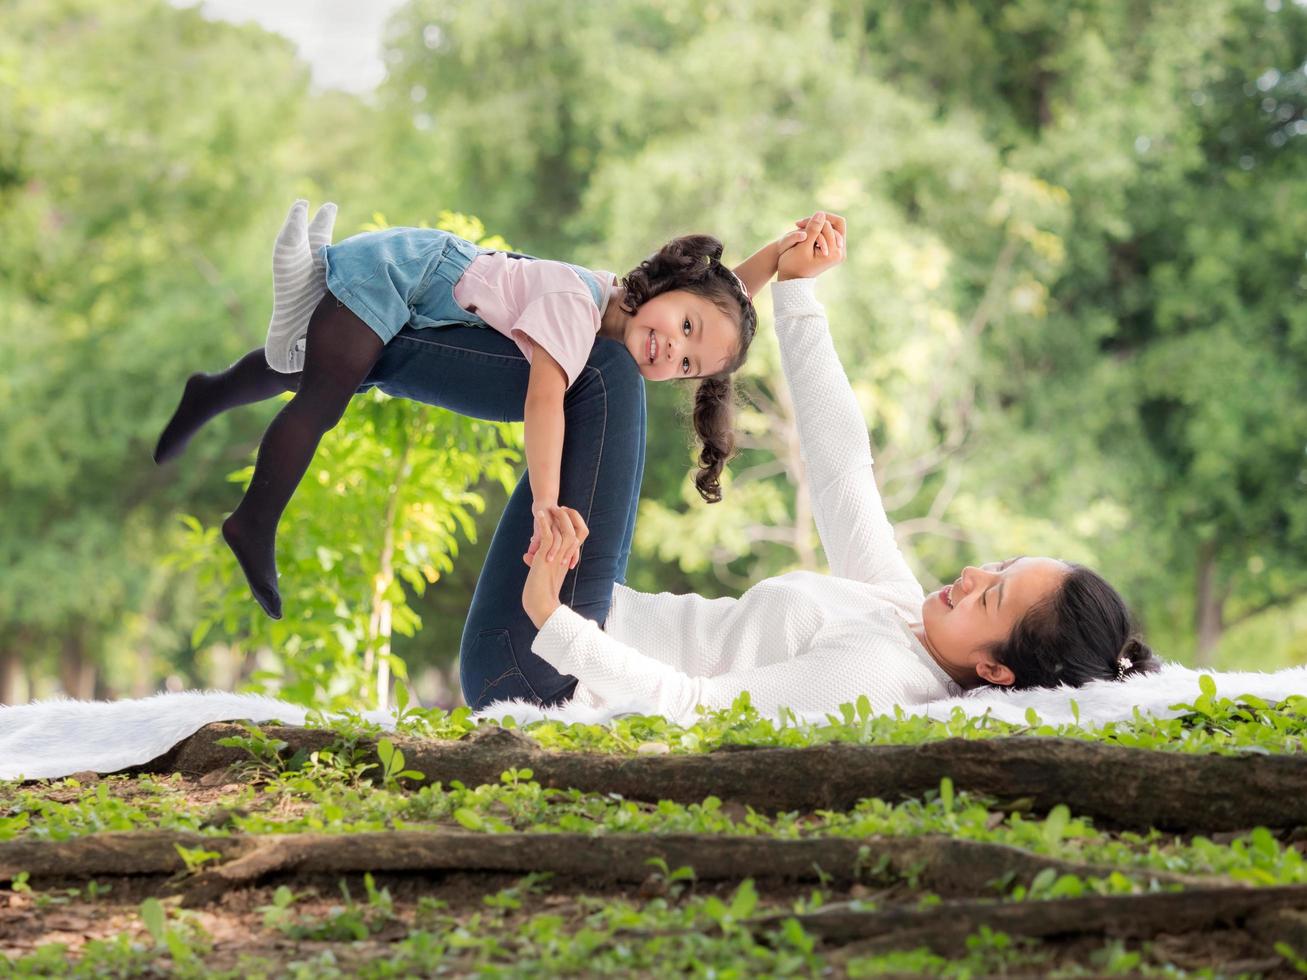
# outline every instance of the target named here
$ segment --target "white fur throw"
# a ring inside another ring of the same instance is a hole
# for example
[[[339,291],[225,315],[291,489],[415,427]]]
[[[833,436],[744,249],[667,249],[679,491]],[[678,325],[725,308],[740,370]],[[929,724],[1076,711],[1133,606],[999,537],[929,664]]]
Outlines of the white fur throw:
[[[242,719],[257,722],[279,720],[290,725],[303,725],[307,709],[271,698],[220,692],[183,692],[133,700],[88,702],[69,700],[46,701],[0,708],[0,779],[55,778],[83,771],[107,773],[150,761],[211,722]],[[392,716],[375,711],[367,714],[368,719],[393,728]]]
[[[1136,675],[1123,682],[1097,681],[1078,688],[1065,687],[1018,690],[989,686],[976,689],[963,696],[907,706],[905,713],[944,720],[958,707],[971,717],[990,713],[994,719],[1024,725],[1028,709],[1034,708],[1043,723],[1070,724],[1077,720],[1071,705],[1074,700],[1081,725],[1089,726],[1131,719],[1137,707],[1142,715],[1163,718],[1182,714],[1171,706],[1194,701],[1200,695],[1199,674],[1210,673],[1216,683],[1218,696],[1232,699],[1249,694],[1274,703],[1294,694],[1307,696],[1307,666],[1272,672],[1202,672],[1169,662],[1157,673]],[[587,709],[571,705],[546,709],[525,701],[505,701],[491,705],[476,716],[498,720],[510,715],[518,724],[545,719],[601,724],[626,713],[640,713],[640,705],[615,705],[605,709]],[[801,722],[826,724],[827,712],[797,714]]]
[[[277,720],[293,725],[303,724],[307,709],[270,698],[217,692],[188,692],[113,702],[50,701],[0,708],[0,779],[55,778],[83,771],[106,773],[149,762],[210,722],[243,719],[258,722]],[[1171,706],[1194,701],[1199,695],[1198,672],[1177,664],[1168,664],[1157,674],[1136,676],[1124,682],[1094,682],[1083,687],[1018,691],[984,687],[967,696],[914,706],[908,712],[943,720],[959,707],[968,715],[990,714],[999,720],[1022,724],[1030,707],[1046,722],[1056,724],[1074,721],[1071,703],[1074,699],[1083,726],[1130,719],[1136,708],[1145,716],[1172,717],[1180,713]],[[1273,702],[1294,694],[1307,695],[1307,666],[1272,673],[1230,672],[1213,674],[1219,696],[1234,698],[1248,694]],[[611,705],[605,709],[590,709],[575,705],[546,709],[524,702],[506,701],[490,706],[475,717],[498,720],[511,715],[519,724],[542,719],[603,724],[623,714],[640,713],[640,705]],[[392,729],[392,715],[370,711],[365,718]],[[823,724],[827,717],[823,713],[800,717],[802,721]]]

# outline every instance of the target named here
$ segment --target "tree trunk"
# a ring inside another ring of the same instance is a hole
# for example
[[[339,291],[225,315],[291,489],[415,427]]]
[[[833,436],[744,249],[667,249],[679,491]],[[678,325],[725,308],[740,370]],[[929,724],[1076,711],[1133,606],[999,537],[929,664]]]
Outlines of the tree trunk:
[[[24,635],[21,631],[11,640],[6,642],[0,650],[0,705],[14,705],[27,700],[28,693],[21,650],[24,644]]]
[[[392,603],[386,596],[394,580],[394,567],[395,531],[401,492],[408,474],[408,462],[411,446],[410,434],[406,428],[404,441],[387,501],[378,569],[374,582],[367,660],[376,662],[377,709],[384,711],[388,708],[390,674]]]
[[[78,629],[65,638],[60,660],[60,677],[64,692],[68,697],[81,700],[90,700],[95,697],[96,677],[96,665],[87,658],[82,631]]]
[[[159,598],[152,587],[149,593],[151,597],[142,611],[141,624],[134,632],[136,637],[130,677],[127,682],[131,698],[147,697],[152,691],[151,665],[154,661],[155,641],[158,634]],[[119,693],[102,680],[99,696],[115,701]]]
[[[1217,583],[1216,557],[1216,546],[1214,542],[1205,542],[1200,545],[1196,573],[1195,620],[1196,642],[1196,664],[1200,667],[1214,667],[1214,654],[1223,634],[1224,629],[1223,612],[1227,591]]]

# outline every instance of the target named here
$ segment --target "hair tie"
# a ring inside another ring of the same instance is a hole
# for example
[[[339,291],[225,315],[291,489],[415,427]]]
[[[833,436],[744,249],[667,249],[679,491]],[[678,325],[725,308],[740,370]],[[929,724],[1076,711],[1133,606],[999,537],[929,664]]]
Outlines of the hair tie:
[[[748,302],[751,302],[751,296],[744,282],[733,270],[723,266],[731,275],[735,280],[742,294]]]
[[[706,258],[710,267],[714,265],[718,266],[732,277],[747,302],[751,303],[751,296],[748,289],[743,281],[734,270],[724,264],[719,257],[714,257],[709,254]]]
[[[1121,656],[1117,662],[1117,681],[1124,680],[1127,671],[1133,667],[1133,662],[1129,657]]]

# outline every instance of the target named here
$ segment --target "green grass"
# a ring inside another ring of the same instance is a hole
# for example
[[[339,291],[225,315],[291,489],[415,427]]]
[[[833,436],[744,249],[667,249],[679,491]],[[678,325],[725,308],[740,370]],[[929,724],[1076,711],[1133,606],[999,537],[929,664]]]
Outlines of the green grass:
[[[617,719],[608,726],[542,720],[519,726],[509,717],[504,727],[516,728],[547,749],[635,754],[648,744],[676,753],[708,752],[725,746],[804,747],[836,742],[873,745],[911,745],[953,738],[976,739],[1017,736],[1057,736],[1128,747],[1200,753],[1294,753],[1307,746],[1307,698],[1294,696],[1274,705],[1252,695],[1220,696],[1211,677],[1203,675],[1195,699],[1176,703],[1181,716],[1164,720],[1135,713],[1133,720],[1099,725],[1047,724],[1031,708],[1023,725],[1002,722],[989,715],[967,716],[959,708],[945,721],[905,715],[897,708],[894,715],[875,715],[866,697],[844,705],[823,724],[802,723],[791,713],[779,721],[759,714],[745,693],[729,709],[702,712],[699,722],[689,726],[677,725],[660,717],[634,716]],[[400,714],[398,733],[437,739],[460,739],[478,728],[468,709],[443,710],[406,707]],[[365,723],[358,716],[330,719],[318,714],[309,723],[355,737],[381,734],[379,727]]]
[[[424,784],[383,732],[356,719],[316,720],[336,733],[331,748],[287,757],[284,746],[253,725],[233,742],[249,751],[248,772],[226,791],[202,790],[178,776],[109,777],[84,786],[73,778],[28,785],[0,782],[0,840],[66,840],[103,831],[166,829],[211,835],[315,832],[340,835],[385,830],[457,828],[490,835],[523,832],[595,835],[686,833],[762,837],[906,838],[929,834],[1015,846],[1057,859],[1102,867],[1104,875],[1082,878],[1045,871],[1027,886],[995,882],[994,900],[1032,901],[1155,890],[1147,871],[1218,876],[1257,886],[1307,882],[1307,866],[1291,835],[1255,828],[1217,838],[1110,831],[1060,805],[1045,815],[955,789],[949,780],[920,798],[895,803],[867,798],[848,810],[767,814],[710,797],[694,804],[639,802],[607,794],[541,787],[530,770],[509,770],[494,785]],[[254,924],[261,952],[215,966],[202,918],[151,898],[133,908],[137,927],[87,943],[73,955],[56,943],[11,961],[0,957],[0,976],[400,977],[436,971],[491,977],[648,974],[713,977],[818,976],[831,953],[793,919],[761,938],[739,926],[749,915],[813,912],[832,898],[817,888],[797,898],[760,897],[749,879],[711,895],[688,870],[654,866],[649,874],[662,882],[659,896],[639,901],[623,894],[572,894],[561,911],[541,906],[550,882],[538,874],[457,910],[429,897],[401,904],[369,877],[328,906],[292,882],[273,891]],[[677,754],[737,745],[808,746],[834,742],[905,745],[941,739],[1055,735],[1145,748],[1230,754],[1299,751],[1307,724],[1307,700],[1295,698],[1275,707],[1249,698],[1226,700],[1207,685],[1179,718],[1090,727],[1044,725],[1035,717],[1022,727],[958,714],[947,721],[872,716],[866,703],[846,706],[823,726],[764,720],[743,697],[730,710],[705,713],[695,726],[676,726],[658,718],[628,717],[609,727],[542,722],[519,729],[547,749],[634,754],[651,744]],[[1148,944],[1104,942],[1066,951],[982,930],[949,958],[921,949],[846,958],[848,977],[906,974],[967,977],[996,974],[1226,976],[1221,970],[1186,972]],[[28,896],[33,913],[116,901],[105,883],[37,892],[22,874],[9,887]],[[405,708],[399,734],[450,739],[474,730],[469,714]],[[938,902],[907,875],[888,898],[854,898],[853,907],[874,908],[877,901]],[[1307,969],[1302,954],[1283,943],[1276,947],[1281,970]],[[190,874],[209,863],[202,846],[189,851]],[[381,738],[378,765],[358,746],[370,738]],[[277,936],[292,945],[276,955],[264,955]]]

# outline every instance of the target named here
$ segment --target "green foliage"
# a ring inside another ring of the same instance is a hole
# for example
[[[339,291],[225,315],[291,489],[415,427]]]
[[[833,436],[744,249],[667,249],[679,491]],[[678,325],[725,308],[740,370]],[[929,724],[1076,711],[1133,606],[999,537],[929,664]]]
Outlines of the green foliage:
[[[1278,942],[1274,944],[1274,951],[1286,960],[1289,966],[1301,974],[1307,975],[1307,957],[1302,956],[1289,944],[1285,942]]]
[[[174,924],[170,923],[167,910],[158,899],[152,897],[144,900],[140,907],[140,918],[147,931],[154,941],[157,950],[166,951],[175,966],[182,969],[198,965],[199,958],[205,951],[205,946],[196,930],[183,920]]]
[[[206,850],[202,847],[188,848],[176,843],[175,848],[182,859],[188,873],[194,874],[200,871],[208,863],[219,860],[222,856],[220,852]]]
[[[291,909],[297,898],[294,892],[288,887],[284,885],[279,885],[274,893],[273,900],[270,905],[263,906],[259,909],[263,914],[263,921],[265,928],[274,928],[283,930],[291,924]]]
[[[345,904],[330,909],[325,916],[316,919],[294,914],[293,906],[297,898],[292,891],[284,886],[278,887],[271,905],[263,907],[265,927],[276,929],[284,935],[294,940],[331,941],[344,942],[365,940],[394,920],[393,900],[387,888],[378,889],[371,873],[363,875],[367,899],[361,904],[354,900],[347,885],[342,880],[340,888]]]
[[[248,733],[243,736],[229,736],[217,740],[217,744],[224,747],[241,748],[248,752],[256,766],[273,773],[283,771],[284,763],[280,753],[288,747],[287,742],[267,736],[260,727],[244,720],[236,722]]]
[[[122,6],[103,0],[6,4],[0,45],[0,219],[0,361],[8,365],[0,392],[0,539],[6,575],[0,594],[0,636],[34,666],[56,653],[67,663],[117,662],[118,682],[152,681],[156,668],[139,647],[185,648],[187,595],[172,595],[157,560],[172,538],[170,514],[183,498],[196,507],[216,498],[192,480],[158,474],[149,456],[154,431],[176,400],[184,370],[218,362],[259,342],[265,285],[247,274],[249,261],[265,252],[270,230],[250,216],[274,214],[286,192],[266,162],[290,137],[284,123],[305,96],[307,78],[285,42],[265,33],[243,32],[159,2]],[[222,438],[198,447],[186,464],[201,472],[212,468]],[[241,76],[260,79],[254,88],[232,84]]]
[[[402,751],[395,747],[391,740],[382,738],[377,742],[377,754],[381,761],[381,770],[380,774],[384,784],[389,786],[398,784],[401,780],[406,779],[417,781],[425,779],[425,775],[419,771],[404,769],[405,761]]]
[[[439,150],[442,170],[498,228],[535,249],[622,268],[687,226],[714,230],[738,256],[815,203],[851,214],[856,242],[844,271],[821,288],[846,365],[871,422],[882,486],[928,577],[953,578],[959,563],[1006,553],[1051,553],[1098,566],[1136,603],[1163,651],[1183,659],[1194,649],[1196,608],[1204,602],[1216,628],[1286,606],[1303,591],[1301,484],[1302,368],[1302,102],[1307,16],[1300,5],[1240,1],[1070,8],[1057,3],[954,5],[819,3],[800,14],[771,3],[726,9],[689,3],[592,6],[527,0],[487,11],[418,1],[396,16],[386,105],[435,125],[415,138]],[[653,427],[636,551],[657,563],[631,569],[639,588],[736,592],[762,576],[819,562],[799,490],[774,355],[765,331],[747,370],[746,447],[724,510],[697,505],[688,486],[685,437],[671,426]],[[1255,663],[1303,657],[1301,614],[1292,626],[1260,633]],[[670,385],[649,391],[655,416],[678,403]],[[443,94],[468,93],[455,107]]]
[[[494,782],[479,786],[405,781],[402,753],[386,738],[380,767],[358,762],[358,742],[376,726],[335,722],[333,744],[294,766],[276,766],[277,742],[252,726],[236,740],[264,763],[259,779],[204,802],[233,816],[212,825],[192,802],[193,786],[178,777],[108,777],[88,786],[71,779],[39,784],[0,783],[0,813],[23,816],[9,836],[56,841],[105,830],[187,830],[217,837],[314,831],[338,835],[344,848],[351,833],[399,830],[605,834],[701,834],[789,839],[828,837],[860,842],[901,840],[928,834],[1009,845],[1054,859],[1102,868],[1102,875],[1065,874],[1048,868],[1023,885],[1004,878],[988,886],[997,901],[1030,902],[1156,892],[1158,872],[1222,877],[1257,887],[1307,882],[1307,862],[1292,841],[1261,827],[1221,839],[1105,830],[1061,805],[1040,816],[957,789],[949,778],[924,798],[896,803],[866,798],[847,810],[766,814],[708,797],[697,804],[635,802],[609,794],[544,788],[529,769],[508,769]],[[726,892],[700,885],[692,867],[649,861],[650,900],[573,896],[569,915],[558,914],[547,874],[528,875],[457,915],[430,898],[403,912],[387,888],[365,874],[361,898],[342,882],[340,902],[308,905],[312,893],[281,885],[258,911],[265,929],[284,941],[338,944],[321,952],[282,946],[296,960],[276,966],[288,976],[418,976],[433,971],[550,976],[683,972],[729,976],[814,975],[826,956],[795,917],[829,908],[871,912],[888,900],[928,909],[942,900],[921,890],[917,871],[870,861],[868,845],[854,866],[859,883],[891,889],[831,901],[837,885],[825,874],[818,889],[782,900],[767,897],[748,879]],[[1183,975],[1144,947],[1112,942],[1082,949],[1066,964],[1051,949],[983,928],[948,958],[921,949],[853,958],[846,963],[849,976],[915,973],[961,977],[1013,973],[1049,975]],[[180,975],[237,976],[208,969],[210,941],[193,916],[149,898],[139,907],[141,929],[85,944],[74,961],[58,943],[0,964],[0,976],[140,975],[165,968]],[[1268,719],[1285,709],[1227,701],[1205,684],[1188,721],[1240,729],[1230,714]],[[695,750],[716,739],[725,743],[758,723],[746,698],[713,720]],[[39,910],[77,899],[76,889],[36,891],[25,873],[16,873],[8,886]],[[873,726],[852,703],[843,709],[845,739],[894,734]],[[365,964],[337,959],[352,943],[387,939]],[[192,872],[216,858],[218,851],[201,846],[177,849]],[[760,915],[780,915],[780,926],[760,936],[743,924]],[[1301,967],[1300,955],[1282,942],[1276,949],[1288,967]],[[243,975],[283,975],[268,964],[247,963]],[[449,718],[414,715],[408,722],[440,729]],[[930,733],[905,718],[900,740]],[[627,753],[638,751],[638,728],[625,734]]]
[[[957,709],[946,720],[937,720],[896,711],[894,715],[873,715],[867,702],[840,704],[839,715],[828,715],[826,724],[800,722],[791,711],[775,719],[760,715],[744,691],[729,709],[701,710],[698,722],[684,727],[659,716],[626,715],[605,726],[549,720],[530,723],[521,729],[544,748],[640,754],[648,752],[704,752],[728,746],[796,747],[842,741],[863,744],[912,744],[950,738],[987,738],[1019,735],[1056,736],[1100,741],[1130,747],[1192,752],[1251,753],[1298,752],[1307,745],[1307,698],[1292,696],[1272,706],[1250,694],[1235,698],[1215,697],[1201,689],[1193,702],[1174,705],[1178,718],[1160,718],[1138,714],[1129,721],[1091,726],[1043,723],[1035,712],[1028,712],[1025,725],[1002,722],[990,715],[970,716]],[[445,739],[460,739],[477,728],[465,707],[449,712],[439,709],[411,709],[399,730],[406,734]],[[517,724],[509,717],[504,726],[513,729]]]
[[[654,869],[657,881],[667,886],[667,894],[669,898],[676,899],[688,886],[692,886],[696,879],[696,874],[692,867],[684,865],[672,870],[661,856],[647,859],[647,863]]]
[[[26,788],[0,798],[0,804],[31,814],[30,839],[58,841],[108,830],[181,830],[212,835],[311,832],[336,834],[459,827],[482,833],[688,833],[792,839],[815,836],[860,840],[935,835],[1007,845],[1063,860],[1116,869],[1100,877],[1082,878],[1047,872],[1026,887],[996,880],[993,888],[1017,900],[1135,892],[1151,889],[1149,871],[1222,876],[1256,886],[1307,882],[1307,862],[1297,849],[1261,827],[1219,842],[1203,836],[1177,838],[1159,833],[1110,833],[1058,806],[1042,819],[1010,806],[999,810],[983,797],[958,792],[896,803],[867,798],[846,811],[763,814],[750,809],[726,808],[712,796],[697,804],[641,803],[597,793],[542,788],[537,782],[505,777],[498,785],[433,784],[409,791],[359,783],[349,771],[305,768],[255,788],[250,785],[222,803],[234,816],[217,827],[187,802],[183,787],[174,782],[151,785],[140,780],[110,780],[72,800],[61,802]],[[652,860],[651,871],[673,897],[695,882],[694,869]],[[198,846],[182,853],[192,871],[216,857],[216,852]],[[866,881],[888,880],[887,866],[872,865],[864,855],[858,864]],[[13,878],[15,891],[24,889],[27,880],[21,873]],[[915,874],[908,868],[903,879],[911,885]],[[111,786],[132,792],[109,792]]]
[[[849,978],[858,978],[882,976],[922,975],[967,978],[975,976],[1005,975],[1012,970],[1023,974],[1046,974],[1052,958],[1050,953],[1036,949],[1031,941],[1015,941],[1007,934],[982,926],[979,932],[967,937],[964,956],[953,960],[934,954],[925,949],[853,958],[848,962],[847,969]],[[1108,975],[1118,971],[1107,970]]]
[[[324,710],[388,702],[388,676],[406,677],[406,664],[390,651],[391,633],[412,637],[422,624],[410,601],[452,570],[462,540],[476,540],[476,517],[485,507],[478,483],[489,480],[511,488],[521,445],[520,427],[480,421],[415,402],[387,397],[376,390],[355,400],[345,420],[321,442],[312,468],[280,525],[278,560],[286,617],[271,621],[250,601],[240,568],[218,539],[218,529],[187,520],[188,536],[171,560],[179,569],[193,572],[203,593],[210,596],[191,640],[194,644],[221,639],[264,651],[266,666],[252,674],[250,688]],[[491,242],[476,220],[445,212],[439,225]],[[243,485],[253,471],[247,467],[232,477]]]
[[[847,266],[820,289],[872,434],[883,492],[925,580],[952,579],[961,563],[1002,554],[1047,552],[1095,565],[1124,591],[1165,655],[1259,668],[1304,660],[1307,536],[1302,464],[1307,353],[1303,262],[1307,11],[1300,3],[1171,0],[1150,4],[815,2],[811,4],[501,0],[483,6],[414,0],[397,10],[386,33],[387,82],[369,98],[314,92],[290,43],[255,26],[223,24],[171,4],[20,0],[6,5],[0,57],[0,413],[0,688],[23,666],[40,696],[56,682],[78,694],[148,693],[169,673],[192,685],[236,683],[328,709],[378,703],[413,664],[449,665],[499,491],[518,459],[519,435],[376,397],[359,399],[292,504],[279,541],[288,620],[261,620],[213,529],[237,497],[221,475],[242,469],[276,403],[215,419],[178,464],[156,469],[147,454],[188,373],[221,365],[259,343],[269,306],[267,246],[290,198],[339,199],[342,234],[384,223],[421,224],[446,205],[475,214],[526,250],[623,271],[672,234],[712,230],[738,258],[817,205],[848,214],[853,244]],[[760,577],[820,563],[772,340],[764,329],[743,375],[742,452],[719,509],[698,504],[686,480],[692,457],[680,425],[653,424],[631,584],[645,589],[734,593]],[[650,389],[651,417],[670,421],[686,395],[677,385]],[[445,225],[481,239],[480,224],[449,214]],[[372,613],[389,607],[394,641]],[[653,734],[638,743],[686,748]]]
[[[609,898],[578,899],[578,923],[550,911],[523,912],[518,897],[537,891],[540,883],[531,877],[488,897],[481,912],[456,917],[428,898],[418,903],[416,926],[405,929],[405,937],[369,950],[365,959],[345,960],[346,942],[368,938],[392,921],[388,897],[371,887],[367,903],[347,902],[322,915],[300,921],[294,908],[300,897],[281,887],[265,910],[266,927],[292,939],[342,943],[334,951],[295,947],[292,961],[275,965],[261,958],[243,963],[244,970],[196,972],[207,943],[193,926],[187,948],[165,948],[177,973],[228,978],[250,975],[383,978],[455,971],[481,975],[568,976],[690,975],[728,977],[817,975],[826,965],[826,957],[815,952],[816,941],[792,916],[779,927],[757,937],[738,927],[723,929],[721,923],[751,907],[760,913],[786,910],[760,907],[752,886],[742,885],[729,900],[692,896],[671,904],[660,898],[641,903]],[[1097,976],[1211,976],[1210,971],[1189,972],[1171,964],[1159,965],[1115,939],[1085,951],[1086,966],[1057,962],[1049,950],[983,927],[951,958],[922,949],[851,958],[845,965],[849,977],[924,975],[963,978],[998,975]],[[86,944],[79,962],[70,960],[62,944],[50,944],[12,961],[0,961],[0,976],[64,976],[139,975],[158,968],[156,950],[144,949],[126,934]],[[1298,962],[1291,948],[1281,943],[1276,950],[1292,964]],[[164,930],[181,931],[161,914],[153,921]]]

